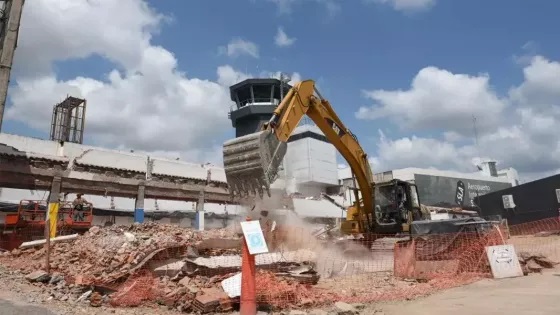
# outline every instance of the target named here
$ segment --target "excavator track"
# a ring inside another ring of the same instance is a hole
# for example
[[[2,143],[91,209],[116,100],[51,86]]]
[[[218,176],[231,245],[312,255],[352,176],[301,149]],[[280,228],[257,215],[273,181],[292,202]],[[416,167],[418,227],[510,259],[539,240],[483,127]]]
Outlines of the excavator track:
[[[274,133],[270,130],[264,130],[227,141],[223,146],[223,159],[225,172],[230,191],[234,195],[241,197],[253,196],[258,194],[262,199],[265,190],[270,198],[270,186],[277,177],[279,168],[287,150],[287,144],[278,140]]]

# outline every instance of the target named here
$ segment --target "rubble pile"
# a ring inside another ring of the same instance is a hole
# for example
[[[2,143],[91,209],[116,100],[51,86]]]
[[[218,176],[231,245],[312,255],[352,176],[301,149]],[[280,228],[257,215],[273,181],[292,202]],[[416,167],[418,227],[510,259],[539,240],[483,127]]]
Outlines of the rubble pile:
[[[540,273],[544,269],[551,269],[555,267],[559,262],[554,262],[550,260],[544,255],[537,255],[525,252],[521,252],[519,255],[519,261],[521,265],[524,274],[526,275],[529,273]]]
[[[106,228],[93,227],[83,235],[73,241],[64,243],[56,243],[52,245],[50,264],[51,270],[60,272],[77,284],[111,283],[143,267],[156,255],[180,256],[190,246],[194,246],[201,243],[203,239],[227,237],[234,238],[233,232],[226,230],[209,231],[202,233],[172,225],[165,225],[154,223],[147,223],[128,226],[114,226]],[[44,262],[45,248],[32,248],[28,249],[11,251],[9,263],[25,272],[29,272],[44,268]]]
[[[24,275],[26,281],[41,289],[52,300],[84,304],[94,307],[135,307],[143,304],[158,305],[183,312],[209,313],[233,311],[240,298],[241,280],[240,273],[242,262],[240,253],[241,241],[237,231],[225,229],[200,232],[171,225],[148,223],[128,226],[93,227],[83,235],[63,243],[51,243],[50,274],[45,272],[46,250],[41,246],[14,250],[0,256],[0,264]],[[285,248],[255,256],[257,271],[256,284],[258,304],[274,309],[302,309],[325,306],[336,301],[352,302],[353,294],[343,287],[356,288],[356,282],[344,285],[332,276],[332,267],[324,268],[316,264],[322,259],[317,252],[309,249]],[[364,283],[362,298],[370,295],[373,282],[359,278],[358,283]],[[322,287],[319,282],[320,278],[324,282],[330,280],[332,286]],[[381,289],[387,286],[385,280]],[[346,270],[347,261],[342,269]]]
[[[198,312],[203,313],[232,310],[240,296],[228,296],[221,282],[238,274],[241,268],[240,239],[236,231],[224,229],[200,232],[171,225],[147,223],[128,226],[93,227],[83,235],[67,242],[51,244],[50,264],[51,274],[45,272],[45,249],[41,246],[15,250],[0,257],[0,263],[24,274],[26,280],[43,289],[50,299],[72,302],[88,303],[93,307],[104,305],[127,307],[137,306],[148,302],[162,305],[184,312]],[[306,307],[320,304],[328,299],[310,286],[318,282],[319,276],[309,261],[315,256],[311,251],[263,254],[257,260],[258,267],[269,271],[259,271],[257,278],[258,299],[272,307]]]
[[[320,306],[331,302],[336,299],[334,294],[319,290],[314,288],[308,284],[303,284],[297,281],[277,275],[269,271],[259,271],[256,277],[257,297],[257,301],[268,304],[274,308],[305,308],[313,306]]]

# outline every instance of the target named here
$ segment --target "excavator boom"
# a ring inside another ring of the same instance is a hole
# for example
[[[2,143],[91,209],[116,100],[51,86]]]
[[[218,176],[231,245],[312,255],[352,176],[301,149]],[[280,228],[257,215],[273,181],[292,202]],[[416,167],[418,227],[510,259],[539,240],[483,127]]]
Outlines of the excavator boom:
[[[277,177],[278,171],[287,150],[287,141],[302,119],[306,114],[312,120],[347,161],[355,177],[361,193],[362,201],[356,203],[358,218],[353,219],[363,225],[366,220],[371,227],[373,218],[374,200],[372,172],[366,154],[360,145],[356,137],[344,125],[327,100],[323,99],[316,89],[314,80],[306,80],[298,83],[293,86],[275,110],[269,122],[263,125],[262,131],[227,141],[223,148],[223,155],[226,178],[232,193],[241,197],[257,194],[262,198],[265,190],[270,197],[270,186]],[[360,226],[360,230],[365,230],[366,226]]]

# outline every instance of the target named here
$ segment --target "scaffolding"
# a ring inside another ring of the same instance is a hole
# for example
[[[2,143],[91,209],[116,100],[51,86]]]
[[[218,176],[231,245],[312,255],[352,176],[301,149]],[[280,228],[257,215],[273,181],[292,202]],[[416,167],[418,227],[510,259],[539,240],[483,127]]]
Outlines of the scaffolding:
[[[53,111],[51,127],[50,140],[76,143],[81,144],[83,143],[83,135],[85,123],[86,100],[70,96],[68,96],[65,100],[57,104],[53,107]]]

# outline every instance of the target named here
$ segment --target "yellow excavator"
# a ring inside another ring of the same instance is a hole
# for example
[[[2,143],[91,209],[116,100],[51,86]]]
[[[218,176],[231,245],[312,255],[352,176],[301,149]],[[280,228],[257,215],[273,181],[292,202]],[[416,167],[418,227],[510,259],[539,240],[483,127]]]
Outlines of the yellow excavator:
[[[270,120],[262,126],[261,131],[224,142],[223,151],[223,159],[226,177],[231,193],[239,198],[253,198],[257,195],[263,198],[265,190],[270,198],[270,186],[276,180],[280,166],[287,150],[287,141],[304,116],[307,115],[318,127],[344,158],[351,168],[355,185],[354,193],[356,202],[347,209],[346,219],[341,225],[341,232],[352,235],[365,233],[390,234],[408,231],[411,222],[421,217],[420,203],[416,186],[406,181],[395,180],[374,184],[372,171],[366,154],[353,133],[344,125],[327,100],[323,98],[317,90],[313,80],[305,80],[294,85],[275,110]]]

